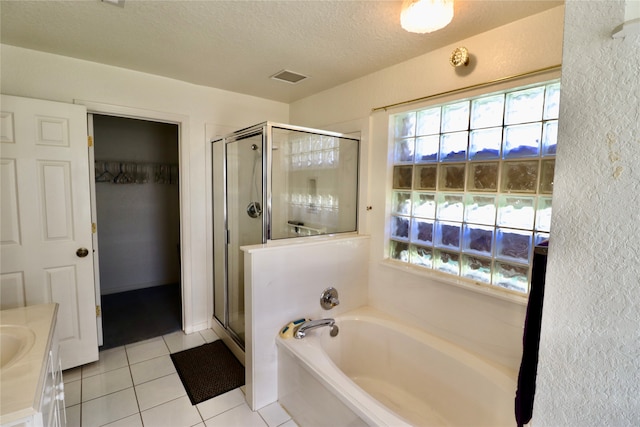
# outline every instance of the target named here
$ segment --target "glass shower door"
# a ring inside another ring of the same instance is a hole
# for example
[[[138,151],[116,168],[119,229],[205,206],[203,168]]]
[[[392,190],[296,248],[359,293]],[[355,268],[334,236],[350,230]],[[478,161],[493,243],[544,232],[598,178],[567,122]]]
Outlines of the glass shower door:
[[[240,249],[241,246],[264,243],[263,211],[264,207],[263,192],[263,132],[242,137],[226,144],[226,183],[227,207],[227,327],[237,336],[244,346],[245,334],[244,287],[244,255]]]

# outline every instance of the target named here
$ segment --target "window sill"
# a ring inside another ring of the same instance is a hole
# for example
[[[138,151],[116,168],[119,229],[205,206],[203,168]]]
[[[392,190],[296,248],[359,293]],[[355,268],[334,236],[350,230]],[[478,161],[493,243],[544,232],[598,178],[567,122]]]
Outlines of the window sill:
[[[444,285],[453,286],[484,295],[523,306],[526,306],[528,301],[528,295],[524,295],[502,288],[463,278],[457,278],[453,276],[433,270],[428,270],[408,264],[388,259],[385,259],[379,262],[382,266],[417,276],[423,277]]]

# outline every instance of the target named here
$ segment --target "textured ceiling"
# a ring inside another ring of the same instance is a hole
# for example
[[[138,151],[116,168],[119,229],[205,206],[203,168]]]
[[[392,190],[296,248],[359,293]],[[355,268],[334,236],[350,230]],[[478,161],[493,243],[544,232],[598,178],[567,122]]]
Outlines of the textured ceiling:
[[[405,32],[399,24],[400,1],[305,0],[289,1],[265,0],[261,1],[125,0],[124,9],[98,0],[61,1],[57,0],[17,1],[1,0],[0,5],[0,39],[2,43],[97,62],[288,103],[488,30],[562,4],[553,0],[480,1],[456,0],[454,21],[445,29],[424,35]],[[294,85],[269,78],[283,68],[312,77]]]

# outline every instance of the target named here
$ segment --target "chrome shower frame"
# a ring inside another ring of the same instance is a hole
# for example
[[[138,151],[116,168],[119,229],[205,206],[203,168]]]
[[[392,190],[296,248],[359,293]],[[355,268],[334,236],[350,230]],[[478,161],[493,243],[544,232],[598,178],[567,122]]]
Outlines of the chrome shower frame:
[[[262,236],[261,243],[266,244],[271,238],[272,201],[273,195],[272,183],[273,141],[273,129],[280,129],[334,137],[358,141],[357,152],[357,158],[359,159],[361,149],[359,139],[342,133],[328,131],[267,121],[230,133],[225,136],[211,140],[211,144],[219,143],[223,144],[222,154],[225,158],[222,167],[224,194],[222,198],[224,222],[223,238],[226,242],[224,254],[224,320],[217,318],[215,311],[215,297],[216,267],[214,258],[214,273],[213,277],[214,295],[214,309],[213,318],[216,323],[226,331],[236,344],[244,351],[245,345],[241,337],[229,327],[229,260],[228,245],[230,240],[229,233],[229,227],[227,191],[228,180],[227,151],[227,144],[262,134],[262,159]],[[359,218],[356,208],[355,230],[358,230]],[[215,251],[215,241],[217,232],[214,225],[213,229],[214,241],[214,253]],[[356,191],[356,206],[358,206],[359,191]],[[212,182],[212,192],[215,193],[215,182]],[[212,157],[212,165],[219,163]],[[357,180],[359,181],[359,173],[356,172]],[[359,182],[356,181],[356,188],[359,188]],[[359,160],[356,168],[359,169]],[[211,156],[214,157],[214,149]],[[213,194],[211,200],[215,200]]]

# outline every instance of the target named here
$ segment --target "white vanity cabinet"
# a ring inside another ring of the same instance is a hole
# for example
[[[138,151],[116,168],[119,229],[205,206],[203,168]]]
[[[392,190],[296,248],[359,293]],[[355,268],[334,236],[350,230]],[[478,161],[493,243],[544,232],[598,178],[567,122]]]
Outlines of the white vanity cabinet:
[[[55,331],[57,309],[58,305],[54,303],[0,311],[0,324],[3,328],[2,333],[10,334],[14,331],[26,331],[21,335],[14,333],[16,341],[22,339],[15,356],[7,361],[3,359],[3,365],[0,369],[0,427],[66,427],[66,417],[64,399],[64,386],[58,350],[58,340]]]
[[[57,352],[52,349],[49,352],[49,359],[47,363],[47,371],[45,385],[42,391],[40,411],[38,415],[42,418],[33,424],[33,427],[62,427],[66,426],[66,417],[64,401],[64,386],[60,361],[57,357]]]

